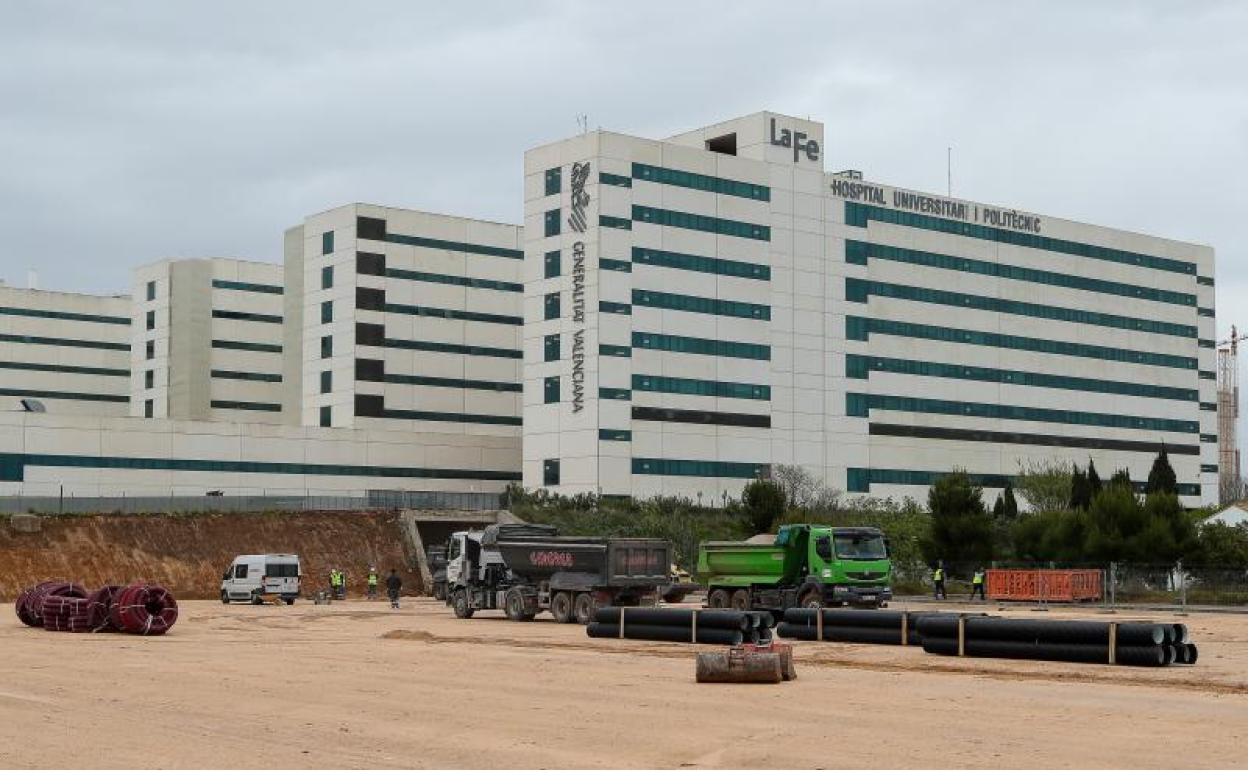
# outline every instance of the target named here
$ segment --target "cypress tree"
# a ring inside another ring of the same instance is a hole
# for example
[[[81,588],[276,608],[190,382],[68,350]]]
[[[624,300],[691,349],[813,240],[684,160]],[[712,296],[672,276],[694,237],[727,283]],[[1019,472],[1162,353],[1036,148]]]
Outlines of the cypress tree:
[[[1177,494],[1177,477],[1169,461],[1164,443],[1154,462],[1149,474],[1146,486],[1146,494],[1162,493],[1169,494]]]
[[[1097,472],[1093,461],[1090,457],[1087,473],[1087,479],[1090,492],[1090,497],[1093,498],[1101,491],[1103,484]]]

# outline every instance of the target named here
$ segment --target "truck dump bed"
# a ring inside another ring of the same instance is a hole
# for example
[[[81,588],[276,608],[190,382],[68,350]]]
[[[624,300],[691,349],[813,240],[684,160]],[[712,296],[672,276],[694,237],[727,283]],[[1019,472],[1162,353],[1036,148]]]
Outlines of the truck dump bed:
[[[547,535],[554,529],[535,530],[532,525],[502,525],[492,532],[487,528],[482,544],[497,549],[508,569],[520,576],[533,581],[547,579],[558,573],[581,573],[595,585],[604,586],[658,585],[668,582],[671,559],[671,544],[666,540],[645,538],[607,538]]]

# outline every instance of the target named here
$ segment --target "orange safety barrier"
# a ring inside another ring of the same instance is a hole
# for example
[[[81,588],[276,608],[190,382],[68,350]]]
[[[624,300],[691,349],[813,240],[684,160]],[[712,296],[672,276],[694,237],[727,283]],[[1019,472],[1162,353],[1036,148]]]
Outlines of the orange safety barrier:
[[[986,575],[986,592],[989,599],[1011,601],[1049,601],[1060,602],[1093,601],[1101,599],[1102,583],[1101,570],[1017,569],[988,569]]]

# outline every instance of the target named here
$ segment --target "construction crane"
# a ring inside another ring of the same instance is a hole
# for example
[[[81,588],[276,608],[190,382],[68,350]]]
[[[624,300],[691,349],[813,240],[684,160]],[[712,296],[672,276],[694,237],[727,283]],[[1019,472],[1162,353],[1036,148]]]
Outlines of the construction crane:
[[[1248,340],[1248,334],[1240,334],[1233,324],[1229,338],[1218,343],[1217,350],[1217,377],[1219,502],[1225,505],[1243,497],[1244,493],[1237,434],[1239,411],[1238,362],[1238,342]]]

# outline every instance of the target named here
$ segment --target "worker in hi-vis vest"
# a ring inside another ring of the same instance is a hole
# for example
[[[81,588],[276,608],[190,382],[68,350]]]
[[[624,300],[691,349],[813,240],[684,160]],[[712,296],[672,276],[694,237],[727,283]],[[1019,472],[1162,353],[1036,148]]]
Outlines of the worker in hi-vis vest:
[[[982,600],[986,601],[985,588],[985,572],[983,568],[979,566],[973,574],[972,581],[972,586],[971,601],[975,599],[976,593]]]
[[[941,599],[947,599],[947,595],[945,587],[945,572],[942,561],[936,565],[933,571],[934,593],[934,598]]]
[[[377,598],[379,582],[379,577],[375,566],[371,566],[367,578],[367,595],[369,600],[374,600]]]

